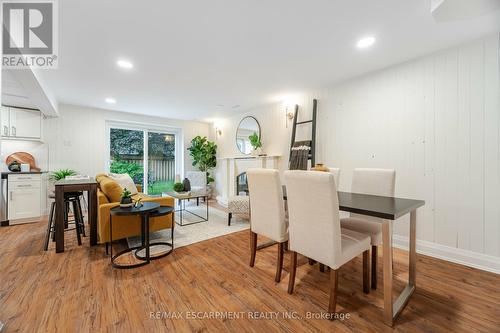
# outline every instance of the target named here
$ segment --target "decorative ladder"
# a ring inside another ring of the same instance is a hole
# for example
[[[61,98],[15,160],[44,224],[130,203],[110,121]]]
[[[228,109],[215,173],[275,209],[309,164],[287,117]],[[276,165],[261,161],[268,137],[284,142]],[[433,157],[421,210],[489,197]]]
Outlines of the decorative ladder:
[[[312,133],[311,140],[304,140],[310,142],[310,146],[311,148],[308,156],[308,160],[311,160],[311,167],[315,166],[315,160],[316,138],[316,127],[317,105],[317,99],[313,99],[313,108],[312,119],[304,121],[298,122],[298,115],[299,107],[296,103],[295,107],[293,124],[291,142],[289,160],[291,159],[292,149],[295,143],[296,131],[297,125],[307,124],[311,123],[312,127]]]

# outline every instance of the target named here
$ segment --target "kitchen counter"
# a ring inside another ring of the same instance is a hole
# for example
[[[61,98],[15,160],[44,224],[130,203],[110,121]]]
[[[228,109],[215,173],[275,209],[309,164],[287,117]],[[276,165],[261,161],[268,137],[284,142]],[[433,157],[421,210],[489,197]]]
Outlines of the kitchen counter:
[[[20,172],[4,171],[2,172],[1,173],[1,178],[8,178],[6,177],[10,174],[40,174],[47,173],[47,171],[38,171]]]

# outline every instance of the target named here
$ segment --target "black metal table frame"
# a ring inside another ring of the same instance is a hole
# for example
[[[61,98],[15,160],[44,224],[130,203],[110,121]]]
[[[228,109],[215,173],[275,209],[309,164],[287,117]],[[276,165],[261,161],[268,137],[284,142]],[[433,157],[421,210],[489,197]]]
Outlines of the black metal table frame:
[[[153,210],[142,214],[135,214],[141,216],[141,245],[125,249],[119,252],[113,256],[112,235],[112,219],[113,215],[110,214],[110,256],[112,267],[120,269],[128,269],[140,267],[150,263],[153,260],[162,258],[172,253],[174,246],[174,232],[175,210],[165,214],[159,215],[157,211]],[[150,243],[149,234],[149,218],[168,214],[172,214],[171,242],[158,242]],[[126,265],[115,263],[116,259],[125,254],[133,252],[135,258],[142,261],[138,263]],[[150,255],[150,248],[158,245],[169,246],[170,250],[155,256]],[[137,255],[140,250],[145,250],[145,256]]]
[[[208,222],[209,216],[209,212],[208,195],[202,195],[198,196],[188,197],[184,198],[178,197],[175,198],[179,201],[179,205],[180,209],[175,210],[175,212],[179,212],[180,218],[180,223],[175,222],[180,226],[186,226],[200,223],[204,222]],[[186,200],[195,199],[200,199],[198,198],[203,198],[206,206],[206,217],[204,217],[193,212],[185,208],[185,202]],[[185,212],[200,218],[202,220],[198,221],[189,223],[184,223],[183,225],[183,212]]]

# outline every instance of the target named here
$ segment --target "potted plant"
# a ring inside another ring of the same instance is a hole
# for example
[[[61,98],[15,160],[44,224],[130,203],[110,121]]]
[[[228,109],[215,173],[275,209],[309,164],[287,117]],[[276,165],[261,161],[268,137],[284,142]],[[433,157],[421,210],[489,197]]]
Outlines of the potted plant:
[[[210,174],[211,170],[216,167],[217,160],[216,159],[217,146],[214,142],[210,141],[205,137],[197,136],[191,140],[191,146],[187,148],[193,160],[192,165],[196,167],[201,171],[206,172],[207,176],[207,185],[214,183],[214,178]],[[210,195],[212,190],[208,185],[207,188]]]
[[[131,196],[131,192],[126,188],[125,187],[122,193],[120,204],[120,207],[124,208],[128,207],[132,207],[134,205]]]
[[[178,182],[173,185],[173,187],[174,191],[180,193],[178,192],[183,192],[184,190],[184,184],[180,182]]]
[[[252,155],[262,155],[262,143],[260,139],[260,136],[255,132],[249,136],[250,144],[251,144],[253,148]]]
[[[66,178],[66,176],[71,176],[76,175],[76,171],[75,171],[71,169],[62,169],[52,172],[49,178],[52,182],[58,181]]]

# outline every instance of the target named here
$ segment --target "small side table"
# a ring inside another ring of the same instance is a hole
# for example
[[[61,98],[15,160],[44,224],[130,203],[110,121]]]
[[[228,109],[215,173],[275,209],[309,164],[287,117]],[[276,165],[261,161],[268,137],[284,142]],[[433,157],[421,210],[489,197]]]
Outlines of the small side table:
[[[167,206],[162,206],[158,203],[152,202],[144,202],[142,206],[137,208],[133,207],[127,208],[115,207],[110,210],[110,250],[111,263],[114,268],[126,269],[139,267],[150,263],[150,261],[161,258],[169,254],[173,251],[173,243],[174,223],[172,223],[172,242],[156,242],[152,244],[150,243],[149,234],[149,221],[150,217],[155,217],[173,214],[175,208]],[[112,235],[112,220],[113,216],[130,216],[133,215],[139,215],[141,218],[141,245],[123,250],[114,255],[113,256]],[[115,260],[124,254],[134,252],[134,256],[143,262],[128,265],[118,264]],[[171,248],[163,254],[151,257],[150,253],[150,247],[160,245],[167,246]],[[144,250],[145,254],[144,256],[138,254],[138,252]]]

